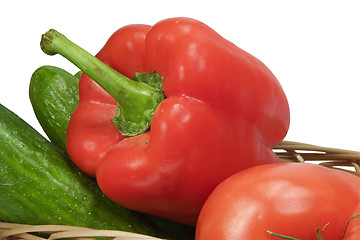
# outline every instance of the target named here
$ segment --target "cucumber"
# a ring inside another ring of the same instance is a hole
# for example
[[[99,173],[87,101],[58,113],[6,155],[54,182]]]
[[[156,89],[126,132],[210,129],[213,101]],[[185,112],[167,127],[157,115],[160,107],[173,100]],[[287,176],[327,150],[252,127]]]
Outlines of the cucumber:
[[[94,180],[83,173],[56,147],[39,133],[15,114],[0,104],[0,220],[2,221],[34,225],[51,224],[79,226],[100,229],[122,230],[171,239],[194,239],[194,229],[151,216],[126,209],[119,206],[104,196]]]
[[[77,106],[79,97],[78,94],[78,87],[80,75],[82,73],[77,73],[75,76],[60,68],[52,66],[42,66],[35,71],[32,75],[29,88],[29,96],[35,114],[41,126],[51,142],[52,142],[66,153],[66,134],[68,123],[72,113]]]

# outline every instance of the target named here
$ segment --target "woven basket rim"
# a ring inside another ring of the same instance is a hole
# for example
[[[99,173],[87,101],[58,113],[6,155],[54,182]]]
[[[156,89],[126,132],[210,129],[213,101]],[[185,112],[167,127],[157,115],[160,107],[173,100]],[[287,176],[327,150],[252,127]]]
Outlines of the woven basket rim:
[[[0,220],[0,239],[39,240],[44,240],[48,239],[51,240],[67,238],[75,238],[79,240],[94,240],[93,237],[102,237],[110,239],[119,240],[131,239],[144,240],[166,240],[158,238],[141,234],[128,232],[124,231],[114,230],[101,230],[90,228],[81,227],[65,225],[35,225],[21,224],[2,222]],[[42,233],[49,234],[49,238],[45,238],[34,235],[31,233]]]
[[[331,168],[334,168],[346,171],[354,174],[360,177],[360,152],[351,150],[347,150],[338,148],[332,148],[303,143],[292,141],[283,141],[272,149],[283,162],[298,162],[305,163],[307,162],[314,163]]]

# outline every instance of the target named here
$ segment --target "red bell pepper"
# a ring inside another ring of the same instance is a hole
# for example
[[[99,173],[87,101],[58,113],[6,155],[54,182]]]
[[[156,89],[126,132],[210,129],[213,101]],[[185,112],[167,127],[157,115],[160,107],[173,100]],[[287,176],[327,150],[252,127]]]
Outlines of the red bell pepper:
[[[43,51],[49,54],[61,53],[86,73],[81,76],[79,89],[80,101],[70,120],[67,135],[67,148],[72,160],[85,172],[96,178],[101,189],[112,200],[125,207],[171,219],[186,224],[195,225],[200,210],[207,197],[218,184],[231,175],[241,170],[258,165],[279,162],[278,158],[271,149],[285,137],[289,126],[289,110],[287,100],[282,88],[273,73],[259,60],[222,37],[203,23],[190,18],[174,18],[161,21],[151,27],[147,25],[128,25],[116,31],[97,55],[95,59],[65,38],[47,34],[43,39]],[[162,87],[157,88],[131,79],[138,73],[156,73],[162,78]],[[129,117],[118,122],[112,120],[115,115]],[[125,130],[134,126],[141,125],[141,129],[134,132]],[[145,115],[149,123],[143,124],[142,120],[131,120],[136,118],[140,119]],[[153,106],[149,107],[151,99],[155,99]],[[131,121],[130,127],[123,125]],[[165,96],[162,101],[162,90]]]

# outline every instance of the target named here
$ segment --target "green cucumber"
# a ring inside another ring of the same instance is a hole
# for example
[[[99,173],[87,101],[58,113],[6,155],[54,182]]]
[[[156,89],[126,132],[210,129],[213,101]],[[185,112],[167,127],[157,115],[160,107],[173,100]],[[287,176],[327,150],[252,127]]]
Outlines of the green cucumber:
[[[101,229],[123,230],[171,239],[194,239],[193,229],[152,216],[136,212],[120,207],[104,196],[94,180],[83,173],[56,147],[39,133],[15,114],[0,104],[0,221],[35,225],[52,224],[80,226]]]
[[[66,133],[68,124],[72,113],[77,106],[79,97],[78,94],[78,87],[80,75],[78,72],[75,76],[60,68],[52,66],[42,66],[34,72],[31,78],[29,89],[29,96],[35,114],[41,126],[48,137],[53,143],[65,152],[66,152]]]

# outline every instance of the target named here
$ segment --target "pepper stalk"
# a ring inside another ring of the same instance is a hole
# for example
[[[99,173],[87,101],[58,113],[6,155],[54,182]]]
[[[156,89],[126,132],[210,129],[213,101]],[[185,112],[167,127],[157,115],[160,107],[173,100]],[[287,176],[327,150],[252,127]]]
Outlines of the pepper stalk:
[[[140,134],[144,132],[150,127],[153,114],[157,107],[164,98],[164,94],[159,88],[151,86],[144,81],[135,81],[121,74],[92,55],[71,41],[62,34],[51,28],[49,31],[42,35],[40,45],[43,52],[49,55],[59,54],[67,59],[75,65],[88,76],[97,83],[117,101],[118,105],[116,115],[113,121],[120,131],[125,136],[132,136]],[[155,73],[150,78],[156,78],[158,83],[162,80],[160,76]]]

